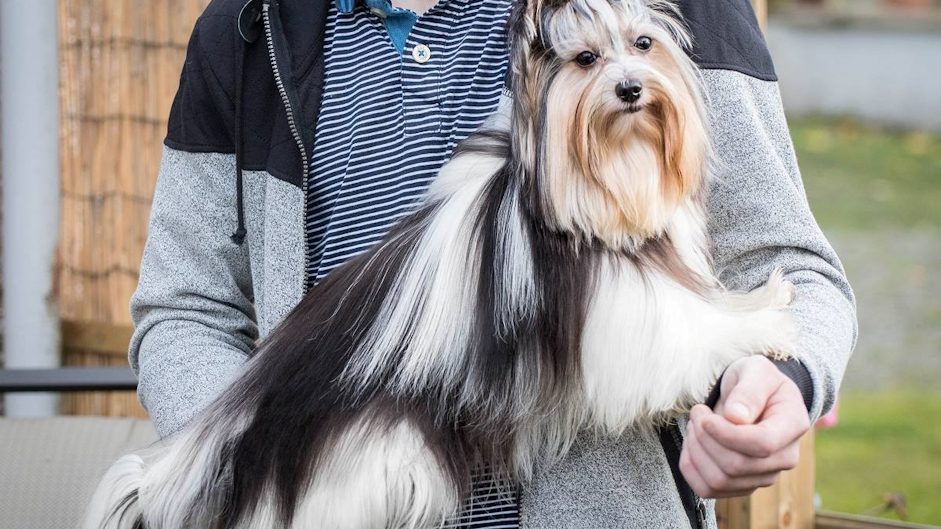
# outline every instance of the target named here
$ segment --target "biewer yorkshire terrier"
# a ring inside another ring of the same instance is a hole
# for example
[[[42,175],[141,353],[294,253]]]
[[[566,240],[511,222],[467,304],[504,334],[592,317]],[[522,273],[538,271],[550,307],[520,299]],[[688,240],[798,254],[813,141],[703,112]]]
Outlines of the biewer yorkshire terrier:
[[[793,349],[795,330],[788,308],[794,289],[778,272],[752,293],[729,292],[720,284],[710,259],[704,201],[711,155],[699,72],[684,51],[691,44],[675,6],[667,0],[530,0],[520,3],[510,28],[513,107],[509,132],[481,131],[463,142],[432,185],[419,209],[399,223],[378,246],[334,271],[314,288],[260,348],[241,377],[183,431],[142,453],[122,457],[105,475],[89,510],[85,528],[206,529],[241,528],[342,529],[428,529],[457,513],[470,491],[472,470],[484,466],[502,481],[527,483],[536,465],[550,465],[566,454],[580,430],[616,436],[630,427],[649,426],[704,399],[720,372],[736,359],[753,354],[788,355]]]

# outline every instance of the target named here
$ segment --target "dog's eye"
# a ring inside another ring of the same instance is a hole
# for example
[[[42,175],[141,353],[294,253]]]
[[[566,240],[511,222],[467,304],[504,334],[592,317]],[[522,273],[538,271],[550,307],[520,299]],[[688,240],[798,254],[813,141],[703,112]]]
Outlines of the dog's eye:
[[[590,51],[583,51],[577,56],[575,60],[578,65],[584,67],[588,67],[594,64],[598,58],[596,54]]]
[[[642,51],[646,51],[650,49],[653,44],[653,40],[649,37],[645,36],[641,36],[635,41],[634,46],[638,49]]]

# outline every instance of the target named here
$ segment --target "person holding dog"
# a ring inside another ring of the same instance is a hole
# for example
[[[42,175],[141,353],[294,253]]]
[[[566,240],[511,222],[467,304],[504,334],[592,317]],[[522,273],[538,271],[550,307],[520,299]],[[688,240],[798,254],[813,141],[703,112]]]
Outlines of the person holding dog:
[[[138,373],[140,398],[163,437],[180,429],[239,374],[259,339],[268,335],[314,283],[379,240],[396,221],[407,214],[459,142],[486,123],[507,104],[504,85],[509,73],[505,27],[513,6],[511,0],[330,0],[322,3],[291,0],[214,0],[196,24],[171,115],[139,285],[131,305],[136,327],[130,350],[131,364]],[[775,72],[748,1],[687,1],[677,3],[693,35],[692,56],[702,70],[719,171],[708,201],[714,258],[726,285],[747,291],[764,282],[773,269],[782,269],[797,289],[792,310],[800,328],[798,359],[779,363],[758,355],[732,363],[721,378],[710,404],[693,407],[684,431],[667,427],[658,434],[630,431],[616,440],[582,437],[564,462],[541,474],[516,498],[496,494],[483,471],[465,512],[445,527],[712,527],[716,522],[709,498],[749,494],[797,463],[797,440],[832,402],[856,336],[854,301],[837,256],[818,229],[807,205],[775,82]]]

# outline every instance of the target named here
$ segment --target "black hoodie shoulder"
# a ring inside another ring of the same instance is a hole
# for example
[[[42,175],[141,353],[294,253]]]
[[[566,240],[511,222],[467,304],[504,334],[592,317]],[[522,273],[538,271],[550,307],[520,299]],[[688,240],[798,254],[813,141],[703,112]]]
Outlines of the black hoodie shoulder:
[[[264,170],[281,179],[297,185],[303,183],[301,156],[290,130],[283,101],[275,82],[261,21],[256,21],[257,41],[246,42],[239,31],[238,22],[243,9],[261,10],[262,0],[212,0],[197,21],[189,42],[177,92],[171,108],[165,144],[170,148],[191,152],[214,152],[232,154],[241,151],[242,169]],[[323,37],[329,0],[281,0],[273,3],[272,16],[277,16],[277,39],[283,60],[280,65],[282,78],[297,96],[298,115],[305,138],[311,137],[319,106],[323,77]],[[237,126],[241,122],[242,146],[237,150]],[[241,103],[241,116],[237,112],[237,100]]]
[[[777,81],[773,63],[750,0],[679,0],[678,5],[693,38],[693,58],[702,69],[732,70],[764,81]]]
[[[165,144],[172,148],[194,152],[234,152],[232,135],[234,94],[233,96],[236,48],[231,32],[237,12],[226,14],[239,0],[213,0],[197,20],[188,43],[178,89],[171,108]]]
[[[174,149],[195,152],[236,153],[237,123],[241,122],[242,142],[240,152],[243,170],[264,170],[281,179],[302,186],[301,156],[290,130],[283,101],[275,82],[263,30],[256,41],[249,43],[243,39],[238,27],[239,17],[248,4],[260,11],[262,0],[212,0],[197,22],[188,46],[178,91],[172,105],[165,144]],[[693,37],[693,58],[701,68],[730,70],[768,81],[776,80],[773,64],[749,0],[679,0],[678,5]],[[331,0],[271,0],[276,23],[276,41],[282,60],[280,67],[283,80],[291,85],[303,139],[311,144],[321,97],[324,69],[323,43],[327,14]],[[241,116],[236,111],[236,100],[241,102]]]

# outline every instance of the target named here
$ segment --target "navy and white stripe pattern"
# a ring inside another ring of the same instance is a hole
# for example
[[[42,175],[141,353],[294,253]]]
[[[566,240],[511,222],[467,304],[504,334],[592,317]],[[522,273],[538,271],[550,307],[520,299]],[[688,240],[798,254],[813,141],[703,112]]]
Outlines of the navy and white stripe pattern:
[[[325,83],[307,192],[307,277],[316,282],[348,259],[379,242],[392,225],[411,210],[459,142],[473,132],[496,110],[507,72],[506,24],[511,8],[511,0],[442,0],[417,20],[401,54],[394,47],[381,17],[361,4],[347,14],[332,6],[325,36]],[[478,480],[467,508],[458,519],[445,523],[444,528],[519,528],[519,513],[516,498],[508,497],[484,477]],[[424,64],[413,57],[413,49],[420,44],[428,47],[431,57]]]
[[[332,269],[379,241],[396,221],[409,212],[451,153],[454,147],[482,124],[497,106],[507,71],[506,24],[511,7],[511,0],[443,0],[417,20],[401,54],[393,47],[381,18],[361,5],[348,14],[331,7],[325,39],[325,83],[308,186],[307,228],[309,239],[307,275],[316,282]],[[426,45],[430,51],[430,60],[422,64],[411,56],[416,45]]]

